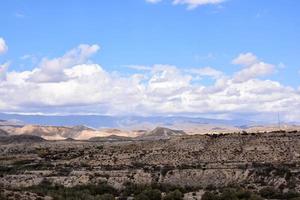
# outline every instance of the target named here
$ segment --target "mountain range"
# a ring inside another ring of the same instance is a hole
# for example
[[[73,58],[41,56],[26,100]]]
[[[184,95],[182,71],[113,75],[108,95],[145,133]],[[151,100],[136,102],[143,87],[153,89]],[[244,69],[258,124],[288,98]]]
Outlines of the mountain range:
[[[47,140],[59,140],[72,139],[81,140],[104,141],[120,141],[136,139],[143,140],[149,140],[168,139],[176,135],[215,134],[224,133],[245,132],[266,132],[275,131],[280,129],[289,131],[296,130],[300,130],[300,126],[289,124],[281,124],[280,128],[277,124],[256,124],[241,120],[226,120],[199,118],[168,116],[170,117],[135,117],[125,116],[121,117],[93,115],[87,115],[83,116],[79,115],[63,116],[26,115],[14,114],[0,114],[0,136],[15,135],[29,135],[41,137]]]
[[[149,127],[153,128],[157,126],[171,126],[177,124],[218,124],[222,125],[243,126],[252,124],[254,123],[250,121],[237,119],[231,120],[217,119],[213,119],[198,117],[172,116],[119,116],[97,115],[52,115],[24,114],[14,114],[0,113],[0,119],[13,122],[17,124],[23,123],[26,124],[44,125],[57,126],[74,126],[83,125],[88,127],[92,127],[96,129],[103,128],[138,128]]]

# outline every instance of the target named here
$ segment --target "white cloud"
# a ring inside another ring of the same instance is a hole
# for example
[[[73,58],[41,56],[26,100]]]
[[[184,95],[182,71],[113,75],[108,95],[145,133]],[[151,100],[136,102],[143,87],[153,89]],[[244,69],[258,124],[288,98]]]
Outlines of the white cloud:
[[[255,55],[251,53],[246,53],[248,54],[241,54],[231,62],[234,64],[238,64],[243,66],[244,68],[240,71],[234,74],[234,81],[239,82],[244,82],[251,79],[268,75],[274,72],[275,68],[275,66],[271,64],[266,63],[259,60],[258,59]]]
[[[258,62],[258,60],[256,56],[254,54],[250,53],[244,53],[246,54],[241,54],[236,58],[232,61],[233,64],[240,65],[248,66],[254,64]]]
[[[155,65],[152,70],[151,78],[149,80],[147,86],[147,90],[151,95],[152,96],[159,96],[157,97],[164,96],[171,97],[171,98],[179,94],[183,91],[184,91],[190,86],[190,82],[193,78],[189,75],[182,74],[181,71],[174,66],[168,65]]]
[[[218,78],[222,76],[223,74],[222,72],[210,67],[205,67],[201,68],[195,68],[188,70],[190,72],[194,74],[196,74],[200,76],[206,76],[214,78]]]
[[[31,81],[36,82],[56,82],[65,80],[67,78],[64,73],[64,69],[71,67],[75,65],[85,63],[89,57],[97,52],[100,48],[98,45],[90,45],[82,44],[78,46],[78,47],[71,50],[61,57],[56,58],[52,59],[44,58],[39,65],[38,69],[36,69],[30,78]]]
[[[86,45],[84,48],[80,47],[73,49],[61,57],[43,61],[34,70],[21,72],[7,71],[5,77],[0,79],[0,112],[38,112],[51,113],[55,112],[68,113],[130,114],[162,114],[168,114],[179,115],[187,113],[221,116],[225,115],[236,117],[240,115],[259,115],[268,116],[271,120],[275,113],[281,112],[284,119],[292,121],[300,117],[298,109],[300,105],[300,93],[297,89],[283,85],[275,81],[259,79],[257,78],[272,72],[273,66],[257,59],[252,61],[238,62],[244,66],[241,70],[230,76],[210,67],[199,68],[188,70],[183,70],[173,65],[154,65],[129,76],[107,71],[98,64],[93,64],[88,61],[88,57],[97,51],[99,47]],[[215,82],[211,85],[205,85],[198,81],[194,81],[196,76],[211,76]],[[35,76],[44,76],[46,73],[47,77],[40,78]],[[34,76],[39,80],[43,81],[32,80]],[[63,78],[55,76],[63,74]]]
[[[173,0],[172,3],[173,5],[184,4],[182,5],[187,5],[188,10],[189,9],[193,9],[199,6],[211,4],[219,4],[224,2],[227,0]],[[154,3],[158,3],[162,1],[163,0],[146,0],[146,2],[156,4]]]
[[[8,49],[8,45],[7,47],[6,43],[4,39],[0,37],[0,54],[3,54],[7,52]]]
[[[150,66],[138,65],[126,65],[127,68],[140,71],[150,71],[151,69],[151,67]]]
[[[163,0],[146,0],[146,2],[150,3],[154,3],[154,4],[159,2]]]
[[[188,6],[188,9],[193,9],[199,6],[211,4],[219,4],[225,1],[226,0],[174,0],[173,3],[175,5],[180,4],[184,4]]]
[[[6,79],[6,75],[8,68],[10,64],[11,63],[7,62],[5,63],[0,65],[0,81],[2,81]]]
[[[260,62],[252,65],[236,73],[234,77],[234,80],[238,82],[243,82],[248,80],[251,79],[268,75],[274,72],[274,67],[273,65],[262,62]]]

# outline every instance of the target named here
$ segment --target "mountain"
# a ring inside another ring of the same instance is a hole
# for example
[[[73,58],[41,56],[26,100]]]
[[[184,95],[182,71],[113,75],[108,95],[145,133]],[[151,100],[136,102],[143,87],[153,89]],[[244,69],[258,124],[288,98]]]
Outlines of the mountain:
[[[62,116],[34,115],[30,115],[12,114],[0,113],[0,119],[7,120],[11,120],[20,121],[26,124],[46,125],[57,126],[66,126],[71,127],[80,125],[84,125],[88,127],[99,128],[108,128],[137,129],[150,129],[154,128],[158,126],[169,127],[180,124],[202,125],[209,124],[229,125],[234,126],[240,126],[252,124],[251,122],[244,120],[237,119],[233,120],[228,120],[212,119],[197,117],[166,116],[118,116],[96,115],[70,115]]]
[[[256,132],[273,131],[279,129],[278,125],[270,125],[266,124],[262,125],[254,124],[250,122],[238,120],[224,120],[200,118],[165,116],[167,117],[154,116],[150,117],[128,116],[121,116],[117,117],[113,116],[91,115],[50,116],[40,115],[32,115],[6,114],[0,113],[0,130],[2,130],[1,135],[20,135],[22,134],[39,136],[47,140],[63,140],[67,138],[70,138],[78,140],[86,140],[97,137],[106,137],[113,135],[128,137],[137,137],[137,139],[167,139],[177,134],[176,130],[183,130],[187,135],[204,134],[210,133],[213,134],[240,132],[244,131],[249,132]],[[285,130],[300,130],[300,126],[282,123],[280,129]],[[94,129],[89,127],[96,127]]]
[[[63,140],[67,142],[72,142],[77,141],[75,139],[71,138],[67,138]]]
[[[8,144],[11,143],[33,143],[42,142],[46,141],[42,138],[38,136],[28,135],[10,135],[12,136],[8,136],[0,137],[0,143]]]
[[[68,138],[72,139],[81,140],[87,140],[91,138],[100,137],[106,137],[112,135],[121,136],[125,137],[129,136],[133,137],[141,135],[144,132],[140,131],[127,131],[116,129],[106,129],[96,130],[83,126],[66,127],[64,126],[53,126],[33,125],[26,125],[21,127],[9,126],[5,126],[5,128],[0,126],[0,130],[4,133],[11,135],[32,135],[41,137],[47,140],[64,140]]]
[[[137,137],[137,139],[142,140],[154,140],[169,139],[173,137],[180,136],[188,135],[183,131],[181,130],[174,130],[167,128],[162,127],[158,127],[153,130],[149,132],[148,132],[143,135],[139,137]]]
[[[4,136],[8,136],[9,134],[5,131],[0,129],[0,137]]]
[[[13,119],[10,119],[6,120],[0,120],[0,127],[3,126],[12,126],[19,127],[24,125],[25,124],[21,121]]]
[[[90,131],[94,130],[83,126],[70,127],[58,126],[51,126],[31,125],[24,125],[26,126],[18,127],[12,127],[9,129],[7,129],[10,135],[32,135],[42,137],[45,139],[50,140],[60,140],[68,138],[75,138],[79,135],[84,131]]]

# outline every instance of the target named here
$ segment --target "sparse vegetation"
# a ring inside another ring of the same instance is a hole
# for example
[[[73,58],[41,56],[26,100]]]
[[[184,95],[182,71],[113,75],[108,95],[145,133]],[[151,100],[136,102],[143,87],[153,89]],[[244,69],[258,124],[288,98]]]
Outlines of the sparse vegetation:
[[[163,199],[164,200],[182,200],[183,198],[183,193],[179,190],[177,189],[168,193],[167,194]]]
[[[258,200],[262,198],[293,199],[299,198],[299,159],[293,155],[300,154],[297,145],[300,139],[297,135],[291,137],[282,133],[274,135],[267,133],[261,135],[257,133],[237,133],[232,135],[228,134],[222,134],[217,136],[207,135],[186,136],[175,140],[153,141],[122,143],[102,143],[77,141],[36,143],[31,145],[19,144],[0,146],[0,188],[18,188],[22,187],[22,191],[52,197],[59,200],[67,198],[80,199],[112,199],[117,197],[121,200],[131,198],[148,200],[161,199],[182,199],[184,194],[196,196],[202,193],[198,190],[206,191],[202,199],[216,199],[220,200],[231,199]],[[229,177],[235,177],[236,185],[227,185],[233,181]],[[37,185],[43,177],[45,181]],[[291,159],[287,160],[287,154]],[[46,179],[52,181],[47,183]]]
[[[42,195],[46,196],[45,195],[53,197],[56,200],[74,199],[75,200],[102,200],[112,199],[113,196],[117,194],[117,191],[112,187],[104,183],[102,183],[95,185],[91,184],[87,185],[81,185],[73,187],[68,188],[61,185],[54,185],[48,181],[44,180],[38,185],[25,188],[22,188],[22,190],[27,191],[33,192]]]

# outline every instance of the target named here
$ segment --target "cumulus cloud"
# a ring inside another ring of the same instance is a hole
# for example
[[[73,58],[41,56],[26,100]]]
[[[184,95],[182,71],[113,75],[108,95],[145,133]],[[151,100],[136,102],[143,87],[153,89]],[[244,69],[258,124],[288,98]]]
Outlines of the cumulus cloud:
[[[3,54],[7,52],[8,49],[8,45],[7,47],[6,43],[4,39],[0,37],[0,54]]]
[[[224,2],[226,0],[173,0],[172,3],[173,5],[184,4],[182,5],[187,5],[188,10],[189,9],[193,9],[199,6],[211,4],[219,4]],[[146,2],[151,3],[157,3],[163,1],[161,0],[146,0]]]
[[[64,69],[71,67],[75,65],[85,63],[89,57],[96,53],[99,49],[100,47],[97,45],[90,45],[82,44],[78,46],[78,47],[71,50],[61,57],[56,58],[52,59],[44,58],[40,63],[38,67],[34,72],[30,78],[31,81],[36,82],[57,82],[62,81],[68,78],[64,73]]]
[[[188,113],[197,115],[208,114],[218,116],[234,116],[254,114],[273,117],[275,112],[281,112],[284,119],[292,121],[300,117],[298,109],[300,105],[300,94],[299,90],[271,80],[261,79],[261,76],[271,73],[273,66],[260,60],[253,54],[246,56],[242,54],[233,62],[242,65],[242,69],[232,75],[229,75],[210,67],[195,68],[188,70],[184,70],[172,65],[154,65],[150,67],[142,67],[142,71],[138,70],[134,74],[126,75],[107,71],[98,64],[89,61],[89,57],[98,51],[99,47],[92,45],[84,45],[76,48],[57,58],[43,60],[34,70],[18,72],[9,70],[0,80],[0,112],[39,112],[50,113],[56,111],[63,113],[92,113],[122,115],[126,114],[161,115],[165,114],[180,115]],[[214,82],[210,85],[204,85],[199,80],[195,81],[195,76],[210,76]],[[0,66],[1,71],[7,71],[7,67]]]
[[[245,54],[241,54],[231,62],[234,64],[238,64],[243,66],[245,68],[238,72],[234,75],[234,81],[239,82],[244,82],[251,79],[268,75],[274,72],[275,68],[275,66],[271,64],[266,63],[259,60],[256,56],[251,53],[247,53]]]
[[[11,63],[7,62],[3,64],[0,63],[0,81],[2,81],[6,79],[6,75],[8,68],[10,64]],[[8,49],[7,45],[6,44],[4,39],[0,37],[0,54],[1,54],[5,53]]]
[[[236,58],[232,61],[233,64],[240,65],[248,66],[254,64],[258,62],[258,58],[252,53],[243,53],[245,54],[241,54]]]

